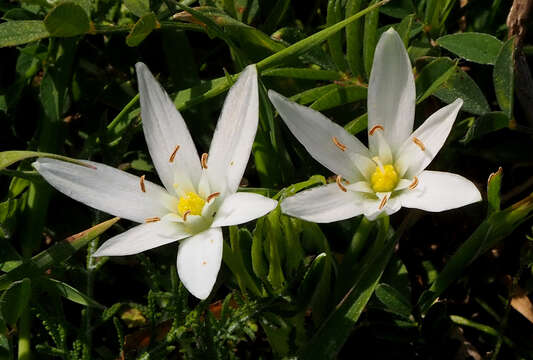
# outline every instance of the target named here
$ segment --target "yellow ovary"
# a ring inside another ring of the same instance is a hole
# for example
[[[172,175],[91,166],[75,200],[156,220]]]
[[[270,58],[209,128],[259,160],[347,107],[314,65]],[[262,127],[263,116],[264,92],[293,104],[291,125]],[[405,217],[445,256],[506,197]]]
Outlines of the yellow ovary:
[[[391,164],[383,166],[383,170],[378,166],[374,172],[371,177],[371,181],[372,189],[376,192],[388,192],[393,190],[396,186],[398,182],[398,176],[393,166]]]
[[[189,215],[201,215],[204,206],[206,201],[199,196],[199,195],[194,192],[188,192],[179,199],[178,206],[178,212],[180,216],[184,216],[186,212],[190,211]]]

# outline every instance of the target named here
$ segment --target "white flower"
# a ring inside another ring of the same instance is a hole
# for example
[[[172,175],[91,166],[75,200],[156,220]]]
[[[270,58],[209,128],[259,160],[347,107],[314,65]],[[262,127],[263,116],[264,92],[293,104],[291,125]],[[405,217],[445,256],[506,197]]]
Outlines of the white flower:
[[[134,254],[182,239],[177,256],[177,268],[179,276],[185,287],[196,297],[204,299],[210,294],[221,265],[223,242],[221,226],[241,224],[264,215],[276,207],[277,201],[256,194],[236,192],[246,167],[258,124],[258,99],[257,74],[254,66],[248,66],[227,95],[212,141],[209,154],[203,154],[200,158],[184,121],[172,102],[144,64],[138,63],[136,67],[139,86],[143,128],[150,155],[164,187],[103,164],[87,161],[91,168],[51,159],[41,158],[34,163],[34,167],[51,185],[61,192],[94,208],[141,224],[105,242],[93,256],[113,256]]]
[[[383,212],[391,214],[399,210],[402,206],[437,212],[459,207],[481,200],[481,195],[472,182],[458,175],[450,173],[424,170],[442,147],[450,131],[463,101],[459,99],[434,113],[413,133],[415,105],[415,86],[410,62],[402,40],[394,30],[390,29],[382,35],[377,45],[368,90],[368,125],[369,150],[356,138],[318,112],[290,101],[273,91],[269,91],[269,97],[282,118],[294,135],[314,158],[337,175],[337,183],[318,187],[299,193],[284,200],[281,205],[282,211],[296,217],[315,222],[330,222],[349,218],[362,214],[372,220]]]

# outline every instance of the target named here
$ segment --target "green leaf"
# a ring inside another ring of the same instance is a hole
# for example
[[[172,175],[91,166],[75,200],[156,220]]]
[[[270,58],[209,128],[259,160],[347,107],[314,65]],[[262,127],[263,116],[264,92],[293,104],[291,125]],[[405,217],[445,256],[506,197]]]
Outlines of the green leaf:
[[[26,262],[0,277],[0,290],[7,288],[11,282],[19,280],[25,277],[30,277],[42,274],[42,272],[54,265],[62,262],[70,258],[73,254],[86,245],[92,240],[99,236],[119,220],[119,218],[113,218],[97,225],[77,234],[73,235],[61,242],[55,244],[48,249],[34,256],[30,262]]]
[[[347,66],[343,51],[342,36],[342,32],[336,32],[330,36],[327,40],[328,45],[331,56],[337,67],[340,71],[344,71]],[[328,28],[334,24],[339,22],[342,18],[342,7],[341,0],[329,0],[328,3],[326,20]]]
[[[504,43],[496,59],[493,72],[493,80],[496,97],[501,110],[506,114],[509,119],[511,119],[513,111],[514,87],[514,43],[515,39],[511,38]]]
[[[451,103],[458,98],[462,98],[464,102],[463,106],[461,110],[478,115],[482,115],[489,112],[490,108],[482,91],[470,76],[458,67],[456,67],[453,74],[434,92],[434,95],[446,103]]]
[[[361,115],[355,119],[351,121],[344,126],[345,130],[349,132],[350,134],[354,135],[364,130],[368,127],[368,113],[366,113]]]
[[[316,80],[328,80],[332,81],[341,79],[341,74],[336,71],[327,70],[323,70],[308,68],[277,68],[273,69],[268,69],[262,72],[261,75],[263,77],[284,77],[301,79]]]
[[[74,163],[82,166],[89,167],[90,166],[79,160],[74,159],[64,156],[49,153],[32,151],[21,151],[14,150],[8,151],[0,152],[0,170],[4,169],[14,163],[26,159],[36,157],[46,157],[64,161]]]
[[[14,325],[23,312],[28,311],[27,307],[31,296],[31,280],[25,277],[24,279],[17,281],[11,283],[7,289],[2,295],[0,299],[0,307],[3,317],[7,324]]]
[[[331,256],[326,253],[321,253],[314,259],[305,275],[299,290],[300,294],[299,295],[300,300],[305,307],[310,306],[312,310],[311,315],[313,322],[318,327],[325,318],[330,309],[330,305],[332,300],[331,296],[332,278],[332,261]]]
[[[433,303],[464,271],[470,264],[486,251],[493,247],[500,241],[511,234],[523,221],[525,221],[533,210],[533,195],[530,196],[502,211],[493,212],[487,219],[482,222],[474,232],[460,247],[453,256],[449,259],[444,268],[439,274],[431,287],[422,294],[418,301],[418,305],[422,314],[426,313]]]
[[[321,111],[333,108],[338,106],[357,101],[367,99],[367,88],[360,86],[345,86],[339,85],[315,101],[310,107],[318,111]]]
[[[346,59],[350,67],[353,77],[364,77],[364,65],[362,56],[363,42],[363,23],[361,19],[359,19],[346,26]],[[348,0],[346,4],[346,19],[359,11],[360,11],[363,5],[363,0]]]
[[[280,51],[257,63],[256,65],[259,70],[271,67],[289,58],[293,58],[305,52],[315,46],[319,44],[344,27],[375,9],[385,4],[389,0],[384,0],[377,2],[354,15],[308,37]]]
[[[42,278],[42,283],[48,290],[52,291],[65,298],[71,301],[82,305],[100,308],[104,308],[105,307],[73,287],[65,283],[55,279],[47,278]]]
[[[356,275],[351,289],[337,306],[334,311],[325,321],[309,342],[300,349],[299,356],[304,359],[334,359],[342,347],[371,297],[388,262],[393,253],[396,239],[388,225],[388,218],[380,218],[378,235],[374,242],[372,247],[362,261],[361,269]]]
[[[463,139],[459,140],[463,143],[466,144],[473,140],[481,137],[489,133],[508,127],[509,123],[509,119],[507,115],[502,112],[489,112],[475,119],[470,126]]]
[[[300,93],[294,95],[290,97],[290,100],[298,103],[304,105],[308,104],[315,101],[319,98],[323,96],[336,88],[337,88],[337,84],[330,84],[321,86],[304,91]]]
[[[416,16],[415,14],[411,14],[402,19],[402,20],[395,28],[403,42],[405,47],[407,48],[408,46],[408,42],[410,37],[412,25],[415,20]]]
[[[458,64],[456,62],[452,61],[448,58],[438,58],[426,65],[420,72],[415,81],[417,98],[417,103],[421,102],[431,95],[454,74],[455,68]]]
[[[80,6],[71,2],[62,2],[53,8],[47,15],[44,20],[44,23],[51,36],[62,37],[71,37],[87,33],[90,29],[90,22],[86,11]]]
[[[149,13],[142,16],[135,24],[130,32],[126,38],[126,42],[128,46],[133,47],[137,46],[155,29],[160,26],[154,13]]]
[[[124,0],[124,4],[128,10],[138,17],[142,17],[150,12],[150,5],[149,0]]]
[[[443,36],[437,39],[438,45],[466,60],[482,64],[494,64],[502,46],[502,42],[495,37],[491,35],[483,33],[466,32]]]
[[[378,33],[379,9],[375,9],[366,15],[364,19],[364,27],[363,50],[363,55],[365,72],[367,80],[369,78],[373,62],[374,54],[375,50],[378,40]],[[371,4],[375,4],[378,2],[376,0],[372,0]]]
[[[385,283],[381,283],[376,287],[375,292],[376,296],[386,307],[391,312],[406,318],[409,318],[411,313],[411,306],[409,300],[404,297],[400,292],[393,287]]]
[[[20,21],[8,21],[0,24],[0,47],[15,46],[35,41],[49,37],[50,35],[43,21],[37,20],[24,20]]]
[[[491,174],[488,179],[487,188],[488,215],[490,216],[493,213],[500,211],[500,205],[501,201],[500,196],[501,183],[503,174],[503,170],[501,166],[497,171]]]

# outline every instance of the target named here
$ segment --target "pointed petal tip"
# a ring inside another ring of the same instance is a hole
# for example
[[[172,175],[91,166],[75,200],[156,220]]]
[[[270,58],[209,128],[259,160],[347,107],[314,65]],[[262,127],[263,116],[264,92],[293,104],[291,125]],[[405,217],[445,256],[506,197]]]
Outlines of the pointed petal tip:
[[[146,65],[142,62],[137,62],[135,65],[136,72],[138,73],[144,71],[148,69]]]

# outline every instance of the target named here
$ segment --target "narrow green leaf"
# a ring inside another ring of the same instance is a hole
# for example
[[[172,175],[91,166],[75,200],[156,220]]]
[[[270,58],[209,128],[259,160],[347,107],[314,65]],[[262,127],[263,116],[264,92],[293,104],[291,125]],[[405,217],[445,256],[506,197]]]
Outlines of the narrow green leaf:
[[[337,67],[340,71],[344,71],[346,68],[346,62],[344,57],[342,39],[342,32],[336,32],[330,36],[327,40],[329,51],[333,60]],[[327,26],[329,27],[342,20],[342,7],[341,0],[329,0],[328,3],[326,21]]]
[[[378,39],[378,29],[379,13],[379,9],[375,9],[366,15],[364,19],[364,27],[363,50],[363,55],[365,72],[367,80],[369,78],[373,62],[374,54]],[[372,0],[371,5],[377,4],[377,0]]]
[[[372,247],[364,258],[361,270],[354,280],[353,286],[343,299],[336,307],[333,313],[324,321],[322,325],[312,338],[309,343],[304,345],[299,352],[299,357],[306,359],[334,359],[348,337],[359,317],[370,299],[389,260],[393,253],[396,239],[388,225],[388,218],[381,218],[379,221],[379,228],[378,235]]]
[[[339,85],[335,84],[329,84],[327,85],[321,86],[310,89],[294,95],[290,97],[290,100],[298,103],[304,105],[308,104],[315,101],[319,98],[323,96],[333,90]]]
[[[19,280],[25,277],[30,277],[41,274],[45,270],[56,264],[60,263],[70,258],[73,254],[86,245],[92,240],[99,236],[120,219],[118,218],[112,218],[80,233],[71,236],[63,241],[53,245],[52,247],[34,256],[30,262],[26,262],[0,277],[0,290],[7,288],[11,282]]]
[[[503,171],[502,167],[499,167],[498,171],[491,173],[488,179],[487,188],[487,194],[488,210],[487,212],[489,216],[493,213],[500,211],[500,203],[501,205],[500,193]]]
[[[8,151],[0,152],[0,170],[4,169],[14,163],[26,159],[36,157],[46,157],[64,161],[74,163],[83,166],[89,167],[90,166],[79,160],[74,159],[64,156],[48,153],[32,151],[21,151],[14,150]]]
[[[272,69],[268,69],[262,72],[260,76],[267,77],[282,77],[302,79],[315,80],[328,80],[332,81],[341,79],[341,74],[336,71],[327,70],[323,70],[308,68],[276,68]]]
[[[489,112],[475,119],[470,126],[464,137],[460,141],[465,144],[466,144],[473,140],[481,137],[489,133],[508,127],[509,123],[509,119],[505,113],[501,112]]]
[[[362,54],[363,44],[363,23],[361,19],[359,19],[346,26],[346,59],[350,68],[353,77],[364,77],[364,66]],[[348,0],[346,4],[346,19],[360,11],[363,6],[364,0]]]
[[[31,296],[31,281],[27,277],[21,280],[12,282],[0,298],[0,308],[4,319],[7,324],[14,325],[23,312],[28,311],[27,307]]]
[[[129,11],[138,17],[142,17],[147,14],[150,13],[150,5],[149,0],[124,0],[124,4]]]
[[[82,305],[100,308],[104,308],[105,307],[73,287],[65,283],[55,279],[47,278],[43,278],[43,284],[46,288],[71,301]]]
[[[51,36],[64,37],[70,37],[87,33],[90,29],[90,22],[86,11],[80,6],[71,2],[62,2],[53,8],[47,15],[44,20],[44,23]]]
[[[285,60],[285,59],[295,57],[303,53],[327,39],[330,36],[343,28],[347,25],[388,2],[388,0],[382,0],[353,15],[350,17],[312,35],[262,60],[256,64],[257,68],[260,70],[271,67]]]
[[[486,99],[483,93],[479,87],[469,75],[458,67],[456,67],[453,74],[434,92],[434,95],[446,103],[450,103],[454,101],[458,98],[462,98],[464,102],[463,107],[460,109],[477,115],[482,115],[489,112],[490,108]]]
[[[365,113],[353,120],[348,123],[344,126],[345,130],[349,132],[350,134],[354,135],[364,130],[368,127],[368,113]]]
[[[504,43],[495,61],[493,73],[493,80],[496,97],[501,110],[506,114],[509,119],[511,119],[513,111],[514,87],[514,43],[515,39],[511,38]]]
[[[0,24],[0,47],[15,46],[35,41],[49,37],[50,35],[43,21],[37,20],[23,20],[19,21],[8,21]]]
[[[264,216],[257,221],[256,226],[253,232],[252,249],[252,267],[254,272],[256,276],[264,281],[268,274],[268,266],[266,258],[263,251],[264,247],[264,233],[266,219]]]
[[[318,111],[321,111],[333,108],[338,106],[357,101],[367,99],[367,88],[360,86],[354,85],[356,86],[345,86],[339,85],[315,101],[310,107]]]
[[[502,46],[502,42],[495,37],[491,35],[483,33],[466,32],[443,36],[437,39],[438,45],[466,60],[482,64],[494,64]]]
[[[493,212],[487,219],[482,222],[474,232],[460,247],[453,256],[449,259],[444,268],[439,274],[431,287],[422,294],[418,301],[418,305],[422,314],[426,313],[433,303],[464,271],[473,261],[486,251],[494,246],[500,241],[512,233],[516,227],[526,220],[533,210],[533,194],[523,200],[502,211]]]
[[[407,299],[397,290],[393,287],[385,283],[381,283],[376,287],[375,292],[377,298],[385,305],[387,309],[393,313],[401,316],[409,319],[411,312],[411,305],[408,299]]]
[[[281,212],[280,208],[278,207],[267,215],[265,224],[266,226],[264,230],[265,231],[266,245],[267,243],[266,253],[269,265],[269,269],[267,278],[274,291],[281,292],[286,285],[286,281],[282,266],[285,259],[284,247],[282,245],[284,239],[281,230],[280,218]]]
[[[155,14],[151,12],[142,16],[135,24],[130,32],[126,38],[126,44],[131,47],[137,46],[155,29],[159,26],[159,24],[155,15]]]
[[[455,68],[458,64],[448,58],[438,58],[426,65],[420,72],[415,81],[417,98],[417,103],[421,102],[431,95],[454,74]]]

